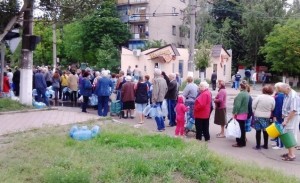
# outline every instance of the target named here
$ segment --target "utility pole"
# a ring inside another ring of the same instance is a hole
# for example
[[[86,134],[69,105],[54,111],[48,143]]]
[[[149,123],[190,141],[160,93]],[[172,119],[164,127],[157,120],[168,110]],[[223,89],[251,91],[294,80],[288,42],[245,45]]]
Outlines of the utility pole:
[[[56,44],[57,40],[56,35],[56,24],[55,19],[52,26],[53,38],[53,72],[54,72],[56,68],[57,56],[57,49]]]
[[[32,105],[32,92],[33,72],[32,68],[33,66],[33,54],[28,45],[30,44],[30,39],[27,38],[31,36],[32,36],[33,30],[33,8],[34,0],[27,0],[28,2],[26,9],[24,11],[23,31],[22,40],[21,62],[21,66],[20,73],[21,71],[20,82],[20,103],[28,105]]]
[[[193,78],[194,66],[194,59],[195,41],[195,24],[196,8],[196,4],[195,0],[191,0],[189,1],[190,15],[191,22],[190,25],[190,31],[189,48],[189,52],[188,69],[188,76],[192,76]]]

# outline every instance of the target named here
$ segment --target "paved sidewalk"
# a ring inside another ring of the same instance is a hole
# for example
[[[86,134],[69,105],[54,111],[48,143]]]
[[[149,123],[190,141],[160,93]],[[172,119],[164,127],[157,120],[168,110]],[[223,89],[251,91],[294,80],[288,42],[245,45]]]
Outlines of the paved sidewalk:
[[[10,114],[0,115],[0,135],[2,135],[20,131],[24,131],[37,128],[42,128],[43,126],[58,125],[72,124],[73,123],[82,122],[99,118],[98,116],[94,115],[87,114],[79,112],[67,110],[62,110],[64,109],[60,108],[57,110],[51,110],[39,111],[20,113],[14,113]]]
[[[234,148],[230,146],[235,143],[235,140],[220,138],[217,139],[215,135],[219,132],[220,128],[219,126],[213,124],[213,113],[210,122],[210,126],[211,142],[207,144],[208,148],[221,155],[222,156],[230,157],[236,160],[252,164],[256,164],[262,167],[266,167],[284,172],[285,174],[297,176],[300,179],[300,151],[296,152],[297,158],[295,162],[285,162],[281,160],[280,155],[286,152],[286,150],[275,150],[271,149],[257,151],[252,149],[255,144],[255,130],[253,130],[249,133],[247,133],[247,146],[243,148]],[[98,119],[97,112],[96,110],[89,108],[87,113],[81,113],[81,109],[76,107],[58,107],[58,110],[51,110],[35,112],[20,113],[0,115],[0,135],[37,128],[42,128],[43,126],[72,124],[89,120]],[[227,88],[228,95],[228,99],[227,103],[228,107],[228,114],[231,114],[233,101],[234,98],[239,91]],[[156,134],[156,124],[154,120],[148,119],[140,128],[148,130]],[[127,124],[133,127],[136,125],[139,120],[137,117],[134,119],[124,119],[114,118],[115,121],[119,121]],[[163,134],[174,136],[175,127],[167,127],[165,132]],[[261,93],[260,90],[253,90],[250,94],[254,97]],[[188,139],[194,139],[194,134],[190,133]],[[216,91],[212,91],[213,95],[216,95]],[[206,142],[198,142],[202,144]],[[271,141],[269,146],[271,148]],[[166,126],[168,123],[166,120]],[[300,135],[297,136],[300,138]],[[300,142],[300,139],[297,140]]]

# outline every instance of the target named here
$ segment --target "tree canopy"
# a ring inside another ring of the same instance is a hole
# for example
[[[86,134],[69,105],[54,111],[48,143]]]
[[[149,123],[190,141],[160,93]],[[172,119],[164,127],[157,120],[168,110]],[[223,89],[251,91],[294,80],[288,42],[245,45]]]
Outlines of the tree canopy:
[[[285,73],[291,75],[300,74],[300,37],[299,33],[300,27],[300,19],[291,19],[283,25],[278,24],[271,33],[266,39],[266,43],[261,49],[261,53],[265,54],[266,61],[272,64],[272,70],[278,72]]]

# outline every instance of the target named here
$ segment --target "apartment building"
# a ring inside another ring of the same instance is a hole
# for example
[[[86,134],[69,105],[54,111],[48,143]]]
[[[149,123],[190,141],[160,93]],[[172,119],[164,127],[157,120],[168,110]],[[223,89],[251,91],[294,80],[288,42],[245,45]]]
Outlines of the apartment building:
[[[145,41],[161,40],[169,44],[173,44],[177,47],[187,47],[188,41],[186,37],[181,30],[181,26],[183,21],[184,11],[188,5],[188,0],[117,0],[118,10],[120,14],[121,18],[123,22],[128,24],[132,36],[128,43],[129,50],[141,48],[145,45]]]

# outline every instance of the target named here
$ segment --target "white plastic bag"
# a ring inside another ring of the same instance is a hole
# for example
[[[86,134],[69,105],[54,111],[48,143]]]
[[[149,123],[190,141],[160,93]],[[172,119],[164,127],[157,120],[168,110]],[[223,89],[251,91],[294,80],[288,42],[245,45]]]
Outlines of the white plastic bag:
[[[164,116],[168,116],[168,112],[167,101],[165,100],[163,100],[161,108],[162,115]]]
[[[241,136],[241,132],[239,124],[237,120],[233,119],[232,120],[228,122],[227,127],[226,134],[226,138],[240,138]]]
[[[148,115],[151,109],[151,105],[147,105],[145,109],[143,111],[143,115],[146,116]]]

